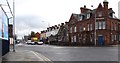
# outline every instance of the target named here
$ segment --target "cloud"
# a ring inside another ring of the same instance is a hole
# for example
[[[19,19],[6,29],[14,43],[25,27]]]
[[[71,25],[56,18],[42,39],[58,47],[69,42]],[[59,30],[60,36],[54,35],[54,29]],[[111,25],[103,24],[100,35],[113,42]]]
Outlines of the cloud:
[[[44,22],[41,17],[33,16],[34,15],[30,15],[26,16],[16,16],[15,24],[16,28],[16,33],[20,36],[25,36],[23,35],[28,34],[32,31],[39,32],[42,30],[47,28],[48,23]]]

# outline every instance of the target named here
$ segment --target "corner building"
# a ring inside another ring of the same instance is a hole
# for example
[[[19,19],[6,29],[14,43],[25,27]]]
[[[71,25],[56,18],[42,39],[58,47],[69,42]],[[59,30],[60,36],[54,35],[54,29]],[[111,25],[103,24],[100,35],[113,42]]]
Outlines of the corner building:
[[[85,8],[87,7],[85,6],[80,8],[81,12],[80,14],[72,14],[69,20],[68,26],[69,40],[70,44],[73,45],[87,45],[85,46],[92,45],[98,46],[101,45],[99,46],[106,45],[114,45],[119,43],[120,41],[120,21],[114,14],[116,13],[111,9],[113,8],[108,8],[108,6],[109,2],[105,0],[103,1],[103,5],[100,3],[97,8],[92,10],[92,9]]]

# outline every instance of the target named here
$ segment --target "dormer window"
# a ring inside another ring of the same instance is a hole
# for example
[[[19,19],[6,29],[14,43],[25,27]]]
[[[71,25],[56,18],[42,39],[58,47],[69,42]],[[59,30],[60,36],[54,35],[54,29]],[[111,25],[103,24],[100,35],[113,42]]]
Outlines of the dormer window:
[[[110,13],[109,16],[113,18],[113,13]]]
[[[87,15],[87,19],[91,18],[90,17],[90,13],[88,14]]]
[[[115,13],[111,13],[108,15],[112,18],[116,18]]]
[[[79,17],[79,21],[82,21],[83,17],[81,14]]]

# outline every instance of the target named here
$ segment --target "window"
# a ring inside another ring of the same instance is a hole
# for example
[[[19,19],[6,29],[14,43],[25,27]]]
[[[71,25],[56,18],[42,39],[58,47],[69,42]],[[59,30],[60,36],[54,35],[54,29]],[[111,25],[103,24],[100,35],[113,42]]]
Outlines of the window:
[[[105,20],[102,24],[104,30],[106,28],[105,25]]]
[[[95,28],[98,29],[98,22],[95,23]]]
[[[73,37],[71,35],[71,42],[73,42]]]
[[[76,36],[74,36],[74,42],[76,42]]]
[[[114,34],[114,39],[117,40],[116,34],[115,36]]]
[[[103,21],[98,21],[100,22],[96,22],[96,29],[106,29],[105,21],[101,22]]]
[[[102,22],[99,22],[99,29],[102,29]]]
[[[114,24],[114,30],[117,30],[117,24]]]
[[[110,13],[109,16],[113,18],[113,13]]]
[[[82,32],[82,26],[80,24],[80,32]]]
[[[88,23],[88,32],[90,29],[90,25]]]
[[[111,25],[111,30],[114,30],[113,23]]]
[[[83,16],[81,14],[79,17],[80,22],[83,18]]]
[[[92,32],[92,24],[90,24],[90,29]]]
[[[114,35],[111,36],[112,40],[113,42],[114,40]]]
[[[74,32],[76,32],[76,25],[74,28]]]
[[[87,19],[91,18],[90,17],[90,13],[88,14],[87,15]]]
[[[72,33],[72,26],[70,29],[70,33]]]

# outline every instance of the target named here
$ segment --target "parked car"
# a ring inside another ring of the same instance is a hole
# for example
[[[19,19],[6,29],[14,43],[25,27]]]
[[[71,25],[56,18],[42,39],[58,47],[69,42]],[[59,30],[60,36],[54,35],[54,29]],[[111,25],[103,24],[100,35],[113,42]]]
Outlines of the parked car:
[[[35,45],[35,42],[33,41],[32,40],[31,45]]]
[[[41,41],[36,43],[39,45],[42,45],[44,43]]]
[[[29,40],[25,43],[29,45],[30,43],[31,45],[31,40]]]

